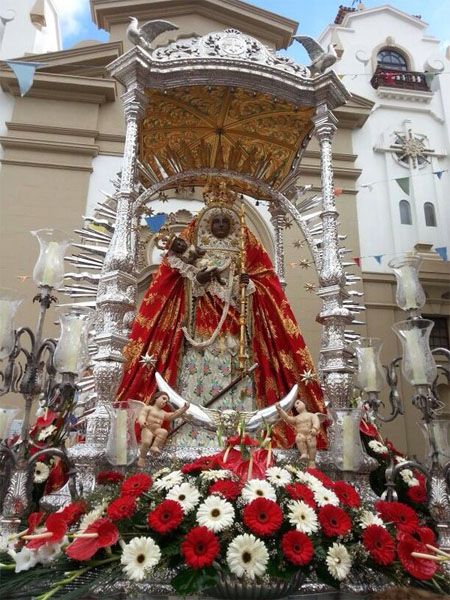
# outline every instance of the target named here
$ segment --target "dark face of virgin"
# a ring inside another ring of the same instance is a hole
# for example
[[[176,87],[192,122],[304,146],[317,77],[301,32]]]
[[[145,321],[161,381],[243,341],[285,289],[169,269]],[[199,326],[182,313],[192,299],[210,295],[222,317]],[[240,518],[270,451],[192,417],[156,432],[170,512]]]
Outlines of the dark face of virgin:
[[[225,238],[229,235],[231,227],[231,222],[228,216],[224,214],[217,214],[212,218],[211,225],[211,231],[213,235],[217,238],[221,239]]]

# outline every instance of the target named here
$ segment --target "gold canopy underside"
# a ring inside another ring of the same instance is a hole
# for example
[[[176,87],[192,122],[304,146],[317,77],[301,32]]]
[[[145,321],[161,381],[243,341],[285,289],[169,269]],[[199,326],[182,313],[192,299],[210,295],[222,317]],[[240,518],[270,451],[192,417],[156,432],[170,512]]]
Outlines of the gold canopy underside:
[[[302,143],[313,127],[311,119],[314,111],[312,107],[296,107],[284,101],[277,101],[273,96],[220,86],[214,87],[194,86],[161,92],[153,90],[146,91],[150,100],[140,129],[140,159],[148,164],[159,180],[180,172],[209,168],[223,169],[254,177],[275,188],[279,186],[288,175]],[[204,185],[207,177],[200,176],[188,179],[191,185]]]

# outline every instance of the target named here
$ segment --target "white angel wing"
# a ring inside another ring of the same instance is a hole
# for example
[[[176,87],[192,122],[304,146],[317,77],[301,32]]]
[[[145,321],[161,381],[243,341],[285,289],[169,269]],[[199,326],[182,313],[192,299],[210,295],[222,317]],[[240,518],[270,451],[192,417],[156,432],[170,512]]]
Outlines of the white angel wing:
[[[176,25],[168,21],[164,20],[152,20],[154,21],[149,21],[141,25],[139,29],[141,34],[149,44],[160,35],[167,31],[176,30],[180,29]]]
[[[214,421],[204,409],[195,404],[190,403],[190,406],[186,413],[184,413],[184,418],[190,422],[211,430],[216,431],[217,427]],[[157,371],[155,376],[159,390],[167,394],[171,403],[177,408],[180,408],[184,406],[186,402],[176,391],[172,389],[169,385]]]
[[[313,38],[308,36],[297,35],[292,37],[297,40],[306,50],[310,58],[314,62],[325,53],[325,52],[321,45]]]
[[[246,430],[250,432],[263,428],[265,423],[275,423],[280,419],[275,405],[272,405],[256,412],[249,420],[246,426]],[[279,403],[282,409],[286,411],[290,410],[293,406],[297,397],[298,385],[296,384],[284,398]]]

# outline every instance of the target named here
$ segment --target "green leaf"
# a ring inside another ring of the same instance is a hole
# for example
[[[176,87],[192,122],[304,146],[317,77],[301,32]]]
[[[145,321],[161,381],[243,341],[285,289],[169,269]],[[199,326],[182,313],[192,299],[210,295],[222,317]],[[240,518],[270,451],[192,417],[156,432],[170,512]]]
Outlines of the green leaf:
[[[201,588],[200,586],[201,582],[201,576],[202,574],[198,571],[191,569],[186,569],[181,571],[171,580],[171,584],[178,594],[183,595],[187,595],[199,592]]]

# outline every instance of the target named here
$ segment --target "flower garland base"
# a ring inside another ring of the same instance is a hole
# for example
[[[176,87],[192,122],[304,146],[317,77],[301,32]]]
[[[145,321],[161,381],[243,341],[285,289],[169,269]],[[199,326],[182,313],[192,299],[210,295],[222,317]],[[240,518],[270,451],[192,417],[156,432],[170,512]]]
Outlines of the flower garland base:
[[[279,600],[287,597],[299,590],[305,576],[301,573],[296,574],[290,581],[274,580],[269,580],[264,583],[257,583],[253,581],[249,581],[241,580],[227,573],[220,573],[216,587],[207,590],[207,593],[216,598],[227,600]]]

